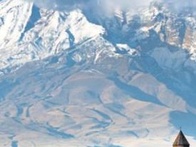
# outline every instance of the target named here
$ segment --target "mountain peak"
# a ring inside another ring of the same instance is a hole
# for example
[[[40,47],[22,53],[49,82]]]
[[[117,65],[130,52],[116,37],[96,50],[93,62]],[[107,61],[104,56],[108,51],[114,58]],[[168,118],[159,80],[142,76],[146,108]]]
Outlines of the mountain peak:
[[[1,4],[2,9],[0,11],[1,24],[0,29],[1,33],[0,46],[1,50],[6,54],[2,54],[2,60],[1,64],[0,69],[4,69],[8,67],[18,67],[22,65],[27,62],[45,58],[53,54],[59,53],[60,51],[68,49],[72,47],[76,44],[79,44],[87,40],[102,34],[104,33],[104,29],[100,26],[95,25],[87,21],[87,20],[80,10],[75,10],[70,12],[50,10],[39,8],[31,3],[25,2],[21,2],[17,3],[13,1],[2,1]]]
[[[0,112],[1,123],[0,146],[5,146],[5,142],[10,146],[28,146],[43,147],[47,146],[58,147],[70,146],[74,147],[99,146],[104,147],[113,146],[141,146],[142,142],[146,146],[171,146],[171,139],[178,125],[186,129],[189,136],[195,136],[195,132],[189,127],[196,122],[196,103],[194,99],[196,92],[196,77],[195,28],[196,20],[194,16],[187,13],[179,14],[171,10],[166,3],[152,3],[149,7],[134,9],[123,9],[119,6],[121,1],[104,0],[100,1],[88,1],[88,7],[77,7],[82,3],[87,4],[82,0],[74,1],[70,0],[64,1],[36,1],[32,2],[12,0],[2,0],[0,4],[0,29],[1,33],[0,42]],[[102,7],[105,1],[110,2],[112,9],[106,5]],[[63,5],[60,7],[50,8],[54,3]],[[66,10],[67,3],[74,6]],[[41,3],[49,6],[41,8]],[[133,4],[138,2],[122,1]],[[108,8],[107,14],[104,8]]]

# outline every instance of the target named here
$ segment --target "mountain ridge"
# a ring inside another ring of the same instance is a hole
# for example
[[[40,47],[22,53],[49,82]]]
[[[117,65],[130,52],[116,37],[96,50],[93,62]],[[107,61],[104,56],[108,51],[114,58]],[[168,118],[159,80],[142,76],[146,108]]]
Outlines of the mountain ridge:
[[[195,118],[196,112],[194,99],[196,80],[195,72],[194,43],[192,49],[187,46],[188,42],[186,41],[188,36],[195,37],[189,34],[179,35],[179,28],[183,27],[185,33],[187,28],[175,21],[181,18],[186,23],[185,19],[189,20],[194,19],[194,15],[190,17],[175,16],[166,9],[157,11],[159,6],[153,4],[148,8],[144,9],[137,14],[127,11],[116,9],[113,16],[103,16],[101,12],[97,14],[87,9],[76,9],[69,11],[50,10],[43,8],[39,8],[31,3],[5,0],[0,2],[1,6],[0,12],[0,31],[7,35],[1,37],[0,58],[1,56],[0,97],[1,123],[0,145],[8,146],[12,145],[24,147],[29,146],[43,147],[48,146],[52,147],[70,145],[74,147],[78,146],[123,147],[130,145],[145,147],[161,144],[165,147],[171,144],[179,126],[181,126],[186,130],[190,140],[195,144],[195,133],[191,126],[196,122]],[[180,26],[172,32],[172,24]],[[18,26],[19,32],[15,37],[14,32]],[[7,32],[2,28],[9,25]],[[10,43],[5,41],[11,37]],[[20,23],[24,23],[21,28]]]

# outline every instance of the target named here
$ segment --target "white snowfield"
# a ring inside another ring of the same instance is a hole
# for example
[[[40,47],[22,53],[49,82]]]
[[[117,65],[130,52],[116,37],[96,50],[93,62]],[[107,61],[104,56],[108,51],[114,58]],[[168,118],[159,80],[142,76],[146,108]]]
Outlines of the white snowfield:
[[[158,10],[158,3],[153,4],[147,9],[143,9],[136,13],[131,11],[125,12],[118,8],[111,17],[105,16],[102,12],[96,13],[87,9],[76,9],[69,11],[51,10],[36,7],[33,3],[20,0],[0,0],[0,147],[130,147],[134,146],[145,147],[162,147],[171,146],[180,128],[182,128],[192,146],[196,145],[194,124],[196,123],[196,103],[194,99],[196,94],[196,68],[194,44],[194,38],[189,32],[190,27],[195,21],[195,16],[183,17],[189,27],[180,29],[185,35],[180,34],[178,28],[171,33],[173,29],[170,21],[176,21],[181,16],[176,16],[163,5],[162,10]],[[188,40],[192,43],[189,49]],[[167,23],[165,17],[170,18]],[[177,23],[179,27],[183,24]],[[193,37],[189,40],[189,36]]]
[[[104,29],[100,26],[88,22],[84,15],[82,14],[80,10],[76,10],[68,14],[66,12],[50,11],[44,10],[46,9],[38,10],[32,3],[28,3],[21,0],[7,0],[1,2],[0,9],[0,21],[1,19],[0,28],[1,35],[0,40],[0,46],[1,52],[0,57],[1,59],[0,64],[0,68],[4,74],[7,68],[15,69],[26,63],[31,61],[43,59],[47,57],[60,52],[60,51],[68,49],[73,46],[76,45],[100,35],[104,33]],[[33,20],[37,20],[34,23]],[[37,13],[40,13],[39,16]],[[41,11],[37,12],[36,11]]]

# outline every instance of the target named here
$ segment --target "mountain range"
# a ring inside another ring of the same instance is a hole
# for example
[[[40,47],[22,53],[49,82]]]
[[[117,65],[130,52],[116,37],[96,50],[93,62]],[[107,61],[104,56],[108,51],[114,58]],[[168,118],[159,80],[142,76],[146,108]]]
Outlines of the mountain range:
[[[99,3],[90,7],[75,7],[69,10],[56,7],[52,8],[40,7],[32,2],[20,0],[0,0],[0,147],[63,147],[67,146],[74,147],[126,147],[130,146],[151,147],[159,145],[159,147],[171,146],[180,127],[184,130],[187,135],[191,145],[196,145],[194,125],[196,121],[196,103],[195,99],[196,93],[196,41],[195,37],[196,31],[196,14],[191,6],[187,6],[179,11],[174,9],[167,3],[154,1],[150,3],[148,7],[141,7],[136,10],[125,8],[114,7],[110,12],[106,12]]]

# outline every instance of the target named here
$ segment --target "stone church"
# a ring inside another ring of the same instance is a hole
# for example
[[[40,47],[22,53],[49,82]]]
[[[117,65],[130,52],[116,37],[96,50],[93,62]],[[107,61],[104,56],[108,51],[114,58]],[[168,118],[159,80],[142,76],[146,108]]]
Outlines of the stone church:
[[[180,129],[180,131],[173,144],[173,147],[190,147],[190,145],[182,131]]]

